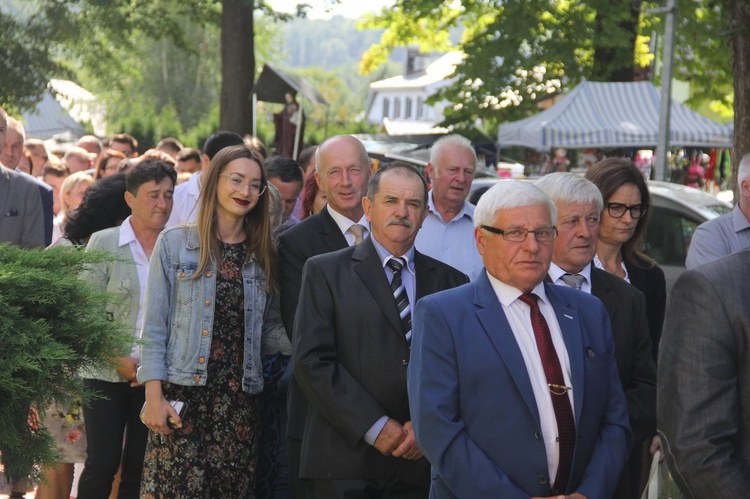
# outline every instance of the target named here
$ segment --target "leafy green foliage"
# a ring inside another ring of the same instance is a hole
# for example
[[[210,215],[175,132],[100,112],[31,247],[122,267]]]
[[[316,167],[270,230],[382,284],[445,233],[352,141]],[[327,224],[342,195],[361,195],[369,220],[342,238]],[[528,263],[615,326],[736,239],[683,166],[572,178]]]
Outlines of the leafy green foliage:
[[[44,25],[34,21],[22,22],[11,16],[0,12],[0,77],[0,106],[13,113],[30,109],[42,98],[51,74],[62,74],[62,68],[47,56],[51,45],[49,32]]]
[[[30,405],[43,412],[52,402],[64,404],[84,395],[82,385],[76,375],[84,366],[113,367],[112,354],[132,345],[133,336],[123,325],[107,320],[106,306],[113,299],[77,277],[85,265],[111,260],[112,256],[99,252],[84,252],[61,247],[48,250],[24,250],[10,245],[0,245],[0,384],[0,449],[8,477],[21,477],[31,475],[35,465],[53,463],[57,459],[54,441],[44,427],[37,427],[26,420]]]
[[[455,84],[443,89],[428,102],[435,103],[446,99],[454,105],[446,109],[446,124],[465,129],[481,119],[487,131],[493,130],[497,123],[519,119],[535,112],[538,101],[548,95],[576,85],[584,78],[596,81],[629,80],[635,68],[647,66],[654,59],[647,46],[662,24],[657,14],[648,14],[645,9],[662,6],[664,2],[645,2],[638,0],[466,0],[455,2],[441,2],[434,0],[397,0],[395,6],[368,18],[362,25],[371,28],[386,28],[381,40],[362,56],[361,66],[364,71],[370,71],[381,63],[395,46],[418,44],[423,52],[461,49],[468,57],[457,67]],[[731,83],[731,49],[727,32],[726,0],[680,0],[675,77],[694,81],[708,90],[694,95],[693,104],[707,100],[727,101],[726,89]],[[463,36],[458,44],[447,43],[446,32],[456,26],[464,26]]]

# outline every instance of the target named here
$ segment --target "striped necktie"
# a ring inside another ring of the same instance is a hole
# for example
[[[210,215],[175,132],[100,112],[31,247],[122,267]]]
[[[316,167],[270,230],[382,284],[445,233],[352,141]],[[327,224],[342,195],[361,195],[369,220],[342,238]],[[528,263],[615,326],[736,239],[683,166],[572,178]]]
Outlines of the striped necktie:
[[[410,344],[412,332],[410,306],[405,287],[402,280],[402,270],[405,265],[405,259],[397,257],[393,257],[387,261],[386,265],[393,270],[393,277],[391,283],[391,288],[399,313],[401,320],[403,332],[408,343]]]

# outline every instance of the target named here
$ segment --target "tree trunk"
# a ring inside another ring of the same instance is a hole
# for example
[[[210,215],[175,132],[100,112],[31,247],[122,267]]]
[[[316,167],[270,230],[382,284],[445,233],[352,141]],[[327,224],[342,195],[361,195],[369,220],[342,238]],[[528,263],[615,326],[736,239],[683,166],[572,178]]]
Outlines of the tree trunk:
[[[222,130],[235,132],[241,135],[252,133],[252,120],[253,116],[252,101],[252,92],[255,74],[254,39],[254,27],[253,22],[254,0],[223,0],[221,43],[222,75],[220,110],[220,126]]]
[[[734,132],[732,162],[732,170],[733,176],[732,183],[736,201],[740,198],[736,180],[739,163],[742,157],[750,152],[750,15],[750,3],[746,0],[728,0],[730,27],[734,32],[732,37],[734,92]]]

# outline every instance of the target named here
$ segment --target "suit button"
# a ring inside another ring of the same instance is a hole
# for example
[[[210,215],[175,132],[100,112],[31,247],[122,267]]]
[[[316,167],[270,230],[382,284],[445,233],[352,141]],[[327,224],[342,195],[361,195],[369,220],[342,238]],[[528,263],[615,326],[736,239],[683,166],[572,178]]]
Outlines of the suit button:
[[[205,359],[202,357],[198,359],[199,364],[201,364],[205,363]]]
[[[537,440],[540,440],[542,436],[540,431],[535,431],[534,435]]]
[[[407,366],[409,361],[407,359],[403,359],[402,362],[403,365],[406,366]]]
[[[208,278],[210,278],[212,274],[210,271],[208,272],[206,272],[205,276]]]
[[[538,483],[542,485],[546,485],[548,483],[548,479],[547,476],[544,475],[540,475],[538,478]]]
[[[207,330],[203,330],[202,333],[203,336],[207,336],[208,335],[208,331]]]
[[[195,376],[195,382],[199,382],[200,380],[200,376]]]
[[[210,306],[210,301],[208,300],[205,301],[205,306]]]

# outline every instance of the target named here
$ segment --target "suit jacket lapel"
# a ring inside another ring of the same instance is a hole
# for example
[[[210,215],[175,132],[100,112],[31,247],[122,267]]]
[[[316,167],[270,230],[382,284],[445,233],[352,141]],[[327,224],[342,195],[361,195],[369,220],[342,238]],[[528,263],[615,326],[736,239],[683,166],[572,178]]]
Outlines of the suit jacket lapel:
[[[324,244],[328,248],[328,252],[336,251],[347,247],[348,243],[345,237],[341,232],[338,226],[326,207],[314,216],[318,217],[318,231]]]
[[[362,280],[365,286],[370,292],[383,313],[393,327],[395,331],[401,334],[402,326],[397,308],[385,271],[372,242],[369,237],[354,249],[352,256],[354,270]]]
[[[612,305],[615,305],[616,297],[610,297],[611,285],[604,279],[602,279],[602,270],[592,267],[591,272],[591,278],[592,294],[602,301],[611,319],[612,324],[616,324],[616,318],[618,307]]]
[[[436,266],[434,262],[415,250],[415,258],[414,256],[416,279],[416,296],[415,301],[416,301],[425,296],[434,293],[438,291],[438,277],[436,271],[435,273]]]
[[[539,414],[530,380],[524,359],[509,323],[485,272],[481,272],[478,280],[474,283],[475,291],[475,304],[477,308],[477,317],[501,358],[508,369],[537,425],[541,425]]]
[[[584,383],[584,346],[582,342],[581,326],[578,312],[570,307],[570,303],[556,290],[554,284],[545,283],[545,292],[555,312],[565,344],[571,368],[571,382],[573,386],[573,397],[577,422],[581,415],[585,388]]]

